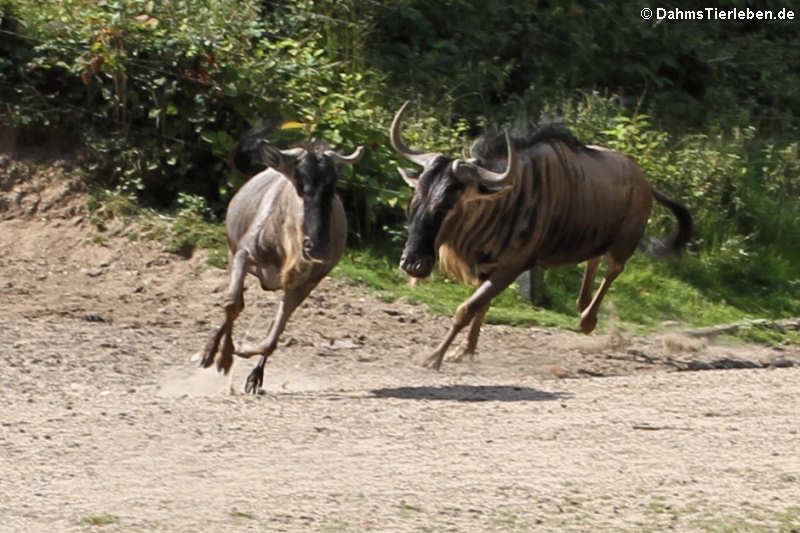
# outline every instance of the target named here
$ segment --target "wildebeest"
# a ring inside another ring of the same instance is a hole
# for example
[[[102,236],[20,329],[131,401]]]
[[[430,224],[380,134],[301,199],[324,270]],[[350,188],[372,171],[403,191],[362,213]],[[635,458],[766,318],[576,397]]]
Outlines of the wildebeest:
[[[218,370],[227,374],[232,366],[234,353],[242,357],[261,356],[259,363],[247,378],[245,392],[257,393],[262,383],[265,361],[274,350],[290,315],[340,259],[346,244],[347,224],[343,206],[336,192],[338,174],[337,165],[357,163],[363,153],[363,147],[358,147],[353,154],[345,156],[331,150],[307,147],[282,150],[251,132],[243,137],[236,149],[234,163],[241,168],[256,155],[268,168],[248,180],[230,201],[225,215],[229,250],[229,285],[223,301],[225,319],[208,341],[202,353],[201,367],[209,367],[215,360]],[[259,344],[233,346],[233,322],[244,308],[243,283],[247,271],[257,277],[263,290],[283,289],[283,296],[266,338]]]
[[[415,189],[408,211],[408,235],[399,265],[409,276],[428,277],[438,254],[440,268],[448,275],[466,282],[481,282],[474,294],[457,308],[449,333],[423,364],[438,369],[450,344],[461,329],[470,324],[469,334],[453,359],[475,353],[480,327],[493,298],[530,267],[568,266],[587,261],[577,305],[581,314],[580,329],[587,334],[596,327],[598,307],[609,287],[639,245],[651,210],[653,197],[672,211],[679,225],[670,237],[660,243],[659,252],[679,254],[692,236],[692,218],[687,209],[651,186],[636,163],[625,154],[597,146],[583,146],[563,125],[551,124],[524,138],[512,138],[508,133],[481,136],[472,146],[472,160],[453,159],[437,152],[421,152],[409,149],[401,138],[400,123],[408,101],[396,113],[390,129],[390,142],[398,154],[423,168],[421,172],[397,168],[407,183]],[[605,257],[607,273],[593,299],[591,295],[598,264]]]

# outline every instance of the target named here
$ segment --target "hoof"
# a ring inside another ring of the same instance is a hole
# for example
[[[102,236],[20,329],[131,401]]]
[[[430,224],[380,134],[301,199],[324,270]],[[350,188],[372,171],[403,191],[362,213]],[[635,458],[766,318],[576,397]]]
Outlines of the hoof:
[[[456,362],[454,363],[463,362],[466,358],[470,361],[475,361],[475,350],[464,346],[462,346],[454,353],[444,358],[448,362]]]
[[[207,349],[201,355],[199,366],[202,368],[209,368],[213,364],[214,360],[214,354],[216,351],[216,349],[212,352]]]
[[[588,318],[588,317],[581,320],[580,325],[580,329],[582,333],[587,334],[591,333],[595,329],[597,322],[596,317]]]
[[[201,353],[200,364],[200,368],[208,368],[213,364],[217,350],[218,352],[220,342],[225,332],[224,324],[210,337]]]
[[[443,358],[443,356],[435,353],[425,359],[421,364],[424,367],[429,368],[435,370],[440,370]]]
[[[246,381],[244,391],[248,394],[258,394],[259,391],[263,383],[263,376],[264,370],[262,366],[258,365],[252,370]]]
[[[217,359],[217,370],[226,375],[228,374],[233,364],[234,345],[229,335],[225,335],[222,348],[220,351],[220,355]]]

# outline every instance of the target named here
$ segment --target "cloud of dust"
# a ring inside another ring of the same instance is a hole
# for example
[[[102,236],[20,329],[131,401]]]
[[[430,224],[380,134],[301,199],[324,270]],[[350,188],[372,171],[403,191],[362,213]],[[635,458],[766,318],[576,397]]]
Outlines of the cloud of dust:
[[[157,394],[158,396],[167,397],[194,396],[213,396],[229,393],[231,378],[217,372],[215,366],[207,369],[199,368],[188,369],[184,368],[179,368],[168,370],[161,379],[161,386]]]
[[[226,376],[218,372],[214,366],[207,369],[195,367],[185,367],[170,369],[160,378],[160,387],[156,395],[163,397],[205,397],[229,394],[242,394],[247,375],[251,369],[251,365],[233,365],[230,375]],[[262,391],[266,393],[288,393],[320,391],[329,389],[332,385],[330,378],[323,378],[317,373],[307,369],[268,364],[266,370]],[[191,361],[194,365],[200,359],[192,357]]]

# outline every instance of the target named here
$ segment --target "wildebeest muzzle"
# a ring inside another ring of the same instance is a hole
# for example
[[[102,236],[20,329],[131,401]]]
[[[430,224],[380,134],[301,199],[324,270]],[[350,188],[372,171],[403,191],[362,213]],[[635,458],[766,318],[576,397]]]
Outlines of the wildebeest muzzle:
[[[302,255],[304,260],[314,262],[323,262],[327,257],[329,249],[329,245],[323,241],[319,240],[315,240],[307,236],[303,240]]]
[[[419,278],[426,277],[432,273],[435,258],[431,256],[421,256],[404,251],[401,257],[400,266],[405,272],[411,276]]]

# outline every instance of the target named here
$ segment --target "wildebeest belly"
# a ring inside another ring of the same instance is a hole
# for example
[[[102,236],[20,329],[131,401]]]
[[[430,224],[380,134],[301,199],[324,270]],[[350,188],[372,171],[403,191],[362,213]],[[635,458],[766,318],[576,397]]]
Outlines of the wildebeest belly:
[[[259,256],[259,260],[250,264],[248,271],[257,277],[263,290],[276,290],[282,288],[281,271],[281,258],[276,254],[268,254],[266,257],[263,249],[255,253]],[[251,256],[255,254],[250,252]],[[268,256],[267,260],[263,259]]]
[[[573,230],[566,229],[556,234],[552,238],[545,241],[533,252],[536,258],[536,263],[543,267],[571,265],[576,264],[597,256],[603,255],[615,241],[615,232],[610,231],[606,228],[590,227],[585,227]]]
[[[502,253],[510,259],[524,257],[531,263],[545,268],[559,266],[573,265],[603,254],[614,244],[624,217],[620,216],[610,216],[601,221],[588,224],[563,221],[557,218],[546,221],[539,221],[537,230],[530,233],[527,239],[518,239]],[[505,262],[503,257],[500,262]]]

